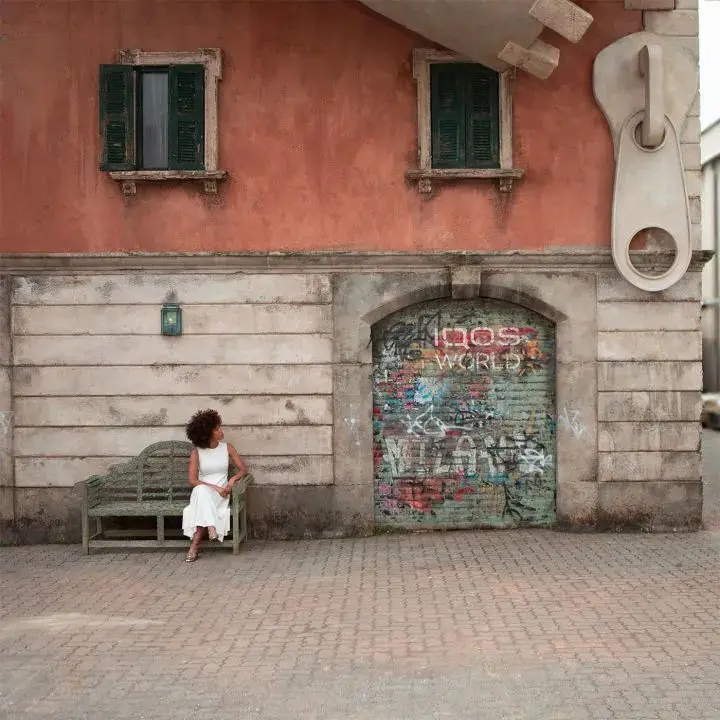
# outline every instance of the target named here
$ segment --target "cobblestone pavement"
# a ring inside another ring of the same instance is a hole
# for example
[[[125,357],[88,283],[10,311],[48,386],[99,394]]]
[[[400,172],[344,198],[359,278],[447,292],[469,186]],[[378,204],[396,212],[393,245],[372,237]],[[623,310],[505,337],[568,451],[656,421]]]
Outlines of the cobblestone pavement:
[[[563,534],[548,530],[381,536],[370,539],[251,543],[240,556],[210,551],[190,566],[176,552],[81,555],[79,547],[42,546],[0,549],[0,718],[222,720],[229,718],[363,720],[491,718],[561,720],[675,718],[720,719],[720,532],[668,535]]]

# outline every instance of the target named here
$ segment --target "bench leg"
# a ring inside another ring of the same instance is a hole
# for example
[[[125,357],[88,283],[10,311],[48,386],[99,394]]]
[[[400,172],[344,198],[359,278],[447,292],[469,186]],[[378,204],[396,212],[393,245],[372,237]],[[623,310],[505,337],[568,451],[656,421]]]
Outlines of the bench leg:
[[[102,518],[97,516],[96,521],[96,537],[101,537],[103,532],[102,525]]]
[[[240,540],[239,533],[239,512],[238,501],[236,498],[233,503],[232,535],[233,537],[233,554],[235,555],[239,554],[239,544]]]
[[[165,535],[164,516],[156,516],[157,526],[157,542],[159,546],[163,546],[165,542]]]
[[[246,502],[244,498],[241,513],[241,539],[246,542],[247,540],[247,535],[248,531],[247,526]]]
[[[87,508],[83,507],[82,516],[82,546],[84,554],[89,555],[89,518],[87,514]]]

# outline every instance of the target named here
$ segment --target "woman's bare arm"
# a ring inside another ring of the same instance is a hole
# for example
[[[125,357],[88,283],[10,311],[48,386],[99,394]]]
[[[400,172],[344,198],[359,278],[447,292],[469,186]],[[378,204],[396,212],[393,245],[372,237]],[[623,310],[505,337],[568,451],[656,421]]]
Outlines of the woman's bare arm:
[[[188,469],[188,482],[191,487],[195,487],[200,483],[199,478],[199,456],[197,450],[194,447],[190,455]]]
[[[228,452],[234,466],[237,468],[238,472],[228,480],[228,485],[232,488],[236,481],[243,477],[247,472],[247,465],[239,455],[232,444],[228,443]]]

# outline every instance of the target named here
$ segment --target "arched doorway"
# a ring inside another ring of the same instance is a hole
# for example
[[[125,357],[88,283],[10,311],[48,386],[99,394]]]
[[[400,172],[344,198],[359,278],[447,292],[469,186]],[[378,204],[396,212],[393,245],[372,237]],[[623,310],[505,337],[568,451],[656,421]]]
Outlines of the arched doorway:
[[[406,529],[545,526],[555,523],[556,456],[555,443],[555,328],[551,321],[526,308],[499,300],[478,299],[465,301],[439,300],[411,306],[385,318],[372,327],[373,361],[374,511],[376,527]]]

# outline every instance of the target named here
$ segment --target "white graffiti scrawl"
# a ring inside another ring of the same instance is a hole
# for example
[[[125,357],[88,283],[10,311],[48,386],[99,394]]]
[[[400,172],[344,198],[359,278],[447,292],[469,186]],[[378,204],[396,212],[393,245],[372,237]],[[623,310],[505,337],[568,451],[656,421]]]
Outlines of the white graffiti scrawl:
[[[10,432],[12,428],[12,424],[13,412],[9,411],[2,411],[0,414],[0,434],[6,435]]]
[[[462,431],[464,428],[445,423],[442,419],[435,417],[434,412],[434,406],[432,403],[427,409],[414,418],[406,413],[404,422],[409,435],[424,435],[434,437],[444,437],[452,430]]]
[[[525,448],[518,453],[518,460],[521,464],[521,471],[531,473],[543,473],[546,467],[552,467],[553,463],[553,455],[544,453],[544,450],[538,450],[529,448]]]
[[[571,433],[575,439],[579,439],[588,433],[586,426],[582,422],[580,412],[576,410],[570,410],[566,407],[564,407],[559,417],[558,421],[561,427]]]

